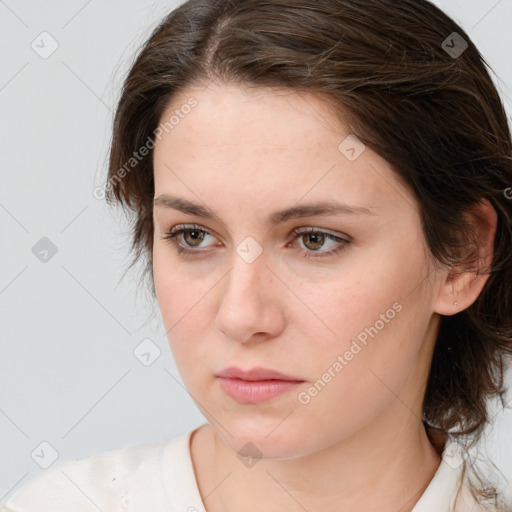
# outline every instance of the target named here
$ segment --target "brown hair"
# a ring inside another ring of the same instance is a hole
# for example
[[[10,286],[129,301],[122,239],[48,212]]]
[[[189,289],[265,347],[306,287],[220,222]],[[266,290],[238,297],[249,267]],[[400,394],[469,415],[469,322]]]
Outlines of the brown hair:
[[[189,0],[164,18],[145,43],[126,77],[114,120],[106,196],[109,204],[119,203],[135,214],[132,219],[133,264],[143,256],[147,261],[145,272],[151,276],[152,293],[155,297],[152,269],[153,222],[152,215],[154,190],[152,153],[127,166],[135,151],[155,140],[164,110],[178,91],[215,80],[253,87],[289,88],[317,93],[332,105],[341,120],[362,142],[386,159],[415,195],[420,208],[423,231],[433,257],[440,262],[453,265],[474,254],[469,249],[479,245],[463,214],[484,197],[493,205],[498,217],[493,260],[488,280],[474,304],[454,316],[442,316],[423,405],[425,428],[439,451],[449,435],[477,438],[490,420],[486,400],[497,396],[504,402],[503,371],[507,355],[512,355],[512,239],[510,197],[512,182],[512,140],[503,105],[488,72],[489,66],[462,28],[428,0]]]

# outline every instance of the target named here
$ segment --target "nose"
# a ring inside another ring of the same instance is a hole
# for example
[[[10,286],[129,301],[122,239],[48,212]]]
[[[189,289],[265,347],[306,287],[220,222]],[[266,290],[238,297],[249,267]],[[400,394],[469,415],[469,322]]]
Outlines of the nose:
[[[283,330],[285,322],[285,314],[284,307],[286,288],[274,274],[268,263],[264,252],[256,260],[249,263],[237,254],[234,255],[232,268],[219,287],[221,295],[216,320],[216,327],[228,338],[245,343],[252,341],[259,341],[268,340],[277,336]]]

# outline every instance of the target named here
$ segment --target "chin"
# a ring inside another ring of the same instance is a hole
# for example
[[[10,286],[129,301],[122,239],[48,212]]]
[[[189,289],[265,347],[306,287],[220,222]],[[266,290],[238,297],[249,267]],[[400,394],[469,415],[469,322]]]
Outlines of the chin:
[[[239,421],[231,421],[221,422],[229,433],[225,432],[223,428],[213,424],[214,431],[231,449],[241,456],[266,459],[292,459],[304,456],[315,450],[305,442],[311,438],[290,421],[287,426],[287,420],[283,421],[283,418],[251,419],[245,418]]]

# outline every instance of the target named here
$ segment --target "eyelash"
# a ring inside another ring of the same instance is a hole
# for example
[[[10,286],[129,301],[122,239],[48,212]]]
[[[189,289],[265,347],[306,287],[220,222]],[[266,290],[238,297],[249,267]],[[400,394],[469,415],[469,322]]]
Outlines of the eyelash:
[[[206,251],[199,249],[188,249],[178,242],[177,237],[184,232],[193,231],[199,231],[208,235],[212,235],[208,231],[195,224],[193,225],[178,225],[173,228],[161,238],[168,241],[175,247],[177,254],[186,257],[193,256]],[[340,246],[333,250],[317,253],[321,255],[314,255],[318,251],[306,250],[304,252],[303,257],[308,258],[316,258],[331,257],[341,252],[351,242],[344,238],[338,237],[328,232],[313,228],[298,228],[291,233],[298,237],[305,234],[320,234],[324,235],[329,239],[341,244]]]

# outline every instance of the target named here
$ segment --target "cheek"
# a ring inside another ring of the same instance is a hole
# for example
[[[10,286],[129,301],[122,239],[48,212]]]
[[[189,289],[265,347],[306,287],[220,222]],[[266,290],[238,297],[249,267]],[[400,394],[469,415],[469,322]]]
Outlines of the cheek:
[[[419,312],[413,303],[404,299],[393,302],[395,294],[372,295],[372,301],[356,304],[357,294],[351,301],[341,296],[338,304],[343,305],[336,315],[330,313],[331,327],[335,330],[336,336],[315,338],[312,330],[305,334],[303,340],[308,344],[295,362],[303,365],[308,382],[300,391],[295,400],[301,414],[312,424],[311,429],[334,442],[339,436],[346,437],[361,429],[387,407],[397,401],[396,395],[417,367],[421,343],[422,326],[417,321]],[[332,430],[331,425],[337,425],[336,434]],[[301,328],[307,328],[305,322]]]
[[[310,379],[316,380],[342,356],[343,373],[347,376],[342,386],[352,388],[356,381],[361,391],[361,386],[371,388],[371,382],[363,384],[359,372],[368,372],[368,368],[373,368],[384,376],[393,379],[393,372],[400,373],[416,356],[421,344],[428,317],[425,313],[429,299],[420,283],[426,274],[420,249],[408,252],[408,258],[403,259],[390,244],[389,248],[380,248],[379,253],[364,259],[359,258],[342,277],[335,281],[318,286],[300,287],[300,297],[310,311],[296,309],[293,314],[294,322],[293,331],[299,333],[302,345],[297,351],[303,361],[308,361]],[[370,374],[366,377],[374,381],[375,377]]]
[[[184,272],[183,268],[177,261],[176,256],[170,252],[174,249],[162,244],[155,244],[153,251],[153,275],[157,299],[167,331],[172,328],[172,332],[181,328],[185,325],[188,317],[197,315],[197,306],[201,307],[200,298],[204,296],[208,290],[207,277],[203,275],[203,279],[198,279],[188,272]]]
[[[155,246],[153,252],[153,275],[156,295],[165,330],[173,358],[187,388],[191,390],[193,395],[198,394],[206,369],[211,367],[210,347],[215,335],[212,328],[215,320],[211,302],[215,294],[215,285],[221,277],[218,272],[206,272],[203,267],[198,276],[190,265],[185,272],[183,265],[176,264],[176,256],[169,257],[169,247]]]
[[[195,325],[200,325],[197,321],[198,310],[200,306],[194,286],[195,281],[185,280],[178,266],[174,266],[168,262],[168,248],[160,247],[155,247],[153,251],[153,276],[156,295],[165,330],[175,360],[187,360],[180,355],[193,343],[194,333],[190,331],[190,318],[196,318]],[[190,343],[183,343],[187,338]]]
[[[302,303],[295,306],[294,319],[301,322],[303,328],[311,333],[321,327],[324,341],[328,343],[333,342],[335,346],[348,341],[366,328],[378,322],[378,327],[382,328],[380,317],[388,312],[386,319],[394,320],[399,304],[415,299],[409,294],[414,287],[409,284],[420,281],[419,267],[415,263],[408,266],[400,261],[368,259],[350,267],[350,271],[341,273],[337,278],[320,284],[298,285],[296,293]]]

